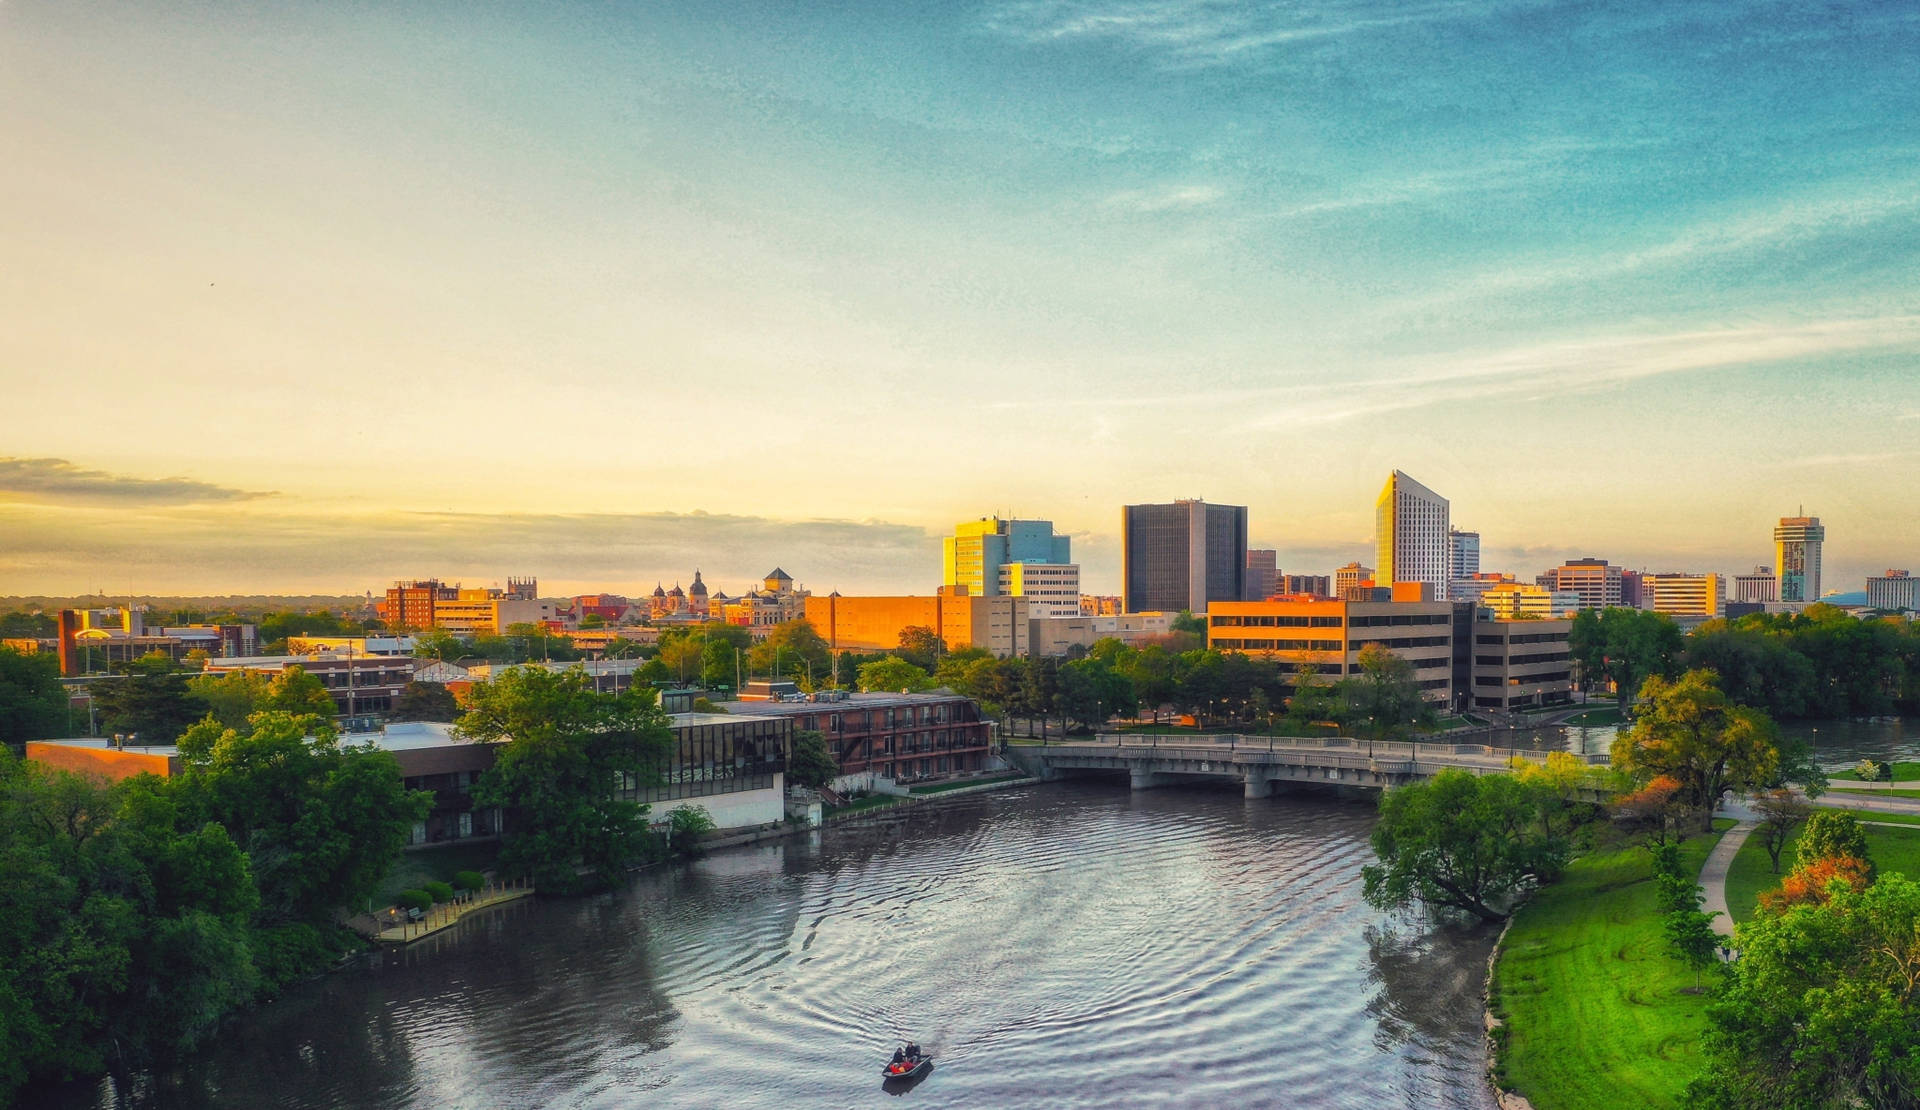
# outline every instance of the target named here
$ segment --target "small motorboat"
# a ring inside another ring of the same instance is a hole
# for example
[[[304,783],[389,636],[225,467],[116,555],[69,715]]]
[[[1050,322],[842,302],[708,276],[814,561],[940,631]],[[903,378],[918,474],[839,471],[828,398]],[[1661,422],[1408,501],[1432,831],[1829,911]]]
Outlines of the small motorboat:
[[[916,1079],[926,1074],[933,1067],[933,1056],[923,1054],[900,1063],[889,1062],[882,1070],[882,1078],[889,1080],[901,1080]]]

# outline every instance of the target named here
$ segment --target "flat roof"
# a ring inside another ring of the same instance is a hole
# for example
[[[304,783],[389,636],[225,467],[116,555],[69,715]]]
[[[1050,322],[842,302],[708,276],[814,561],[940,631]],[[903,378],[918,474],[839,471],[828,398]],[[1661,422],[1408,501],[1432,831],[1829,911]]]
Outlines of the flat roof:
[[[882,707],[921,704],[946,701],[964,700],[964,696],[944,688],[940,690],[914,693],[852,693],[845,699],[819,702],[733,701],[723,703],[730,713],[746,715],[781,715],[831,711],[837,708],[851,708]]]

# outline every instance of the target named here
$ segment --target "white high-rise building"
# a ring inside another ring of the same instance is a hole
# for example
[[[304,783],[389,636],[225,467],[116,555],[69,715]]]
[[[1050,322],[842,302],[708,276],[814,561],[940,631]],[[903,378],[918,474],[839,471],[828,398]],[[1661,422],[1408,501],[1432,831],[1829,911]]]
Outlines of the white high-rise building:
[[[1882,576],[1866,578],[1867,605],[1871,608],[1883,610],[1920,610],[1920,578],[1912,577],[1907,570],[1890,569]]]
[[[1449,529],[1449,538],[1451,569],[1451,578],[1455,580],[1469,579],[1480,573],[1480,536],[1478,532]]]
[[[1778,579],[1772,568],[1757,565],[1751,573],[1734,575],[1733,601],[1741,603],[1770,603],[1779,601]]]
[[[1821,597],[1821,570],[1824,529],[1818,517],[1782,517],[1772,533],[1776,548],[1775,571],[1779,586],[1779,601],[1786,603],[1812,603]]]
[[[1434,600],[1445,600],[1453,568],[1452,547],[1450,540],[1450,505],[1448,500],[1396,469],[1385,485],[1376,503],[1377,581],[1384,586],[1400,582],[1423,582],[1430,585]]]

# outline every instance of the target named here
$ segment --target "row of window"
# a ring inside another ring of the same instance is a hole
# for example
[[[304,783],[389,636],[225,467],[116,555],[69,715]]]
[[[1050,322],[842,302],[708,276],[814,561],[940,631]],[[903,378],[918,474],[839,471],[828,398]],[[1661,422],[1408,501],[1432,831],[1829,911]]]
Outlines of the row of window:
[[[1480,666],[1499,667],[1529,665],[1542,663],[1567,662],[1571,659],[1570,652],[1550,652],[1531,654],[1506,656],[1496,655],[1475,655],[1475,663]]]
[[[1212,616],[1211,620],[1213,627],[1293,627],[1338,628],[1343,623],[1340,617],[1334,616],[1229,615]]]
[[[1349,623],[1354,627],[1377,627],[1419,625],[1441,625],[1450,624],[1452,620],[1451,613],[1434,613],[1432,614],[1390,614],[1353,616]]]

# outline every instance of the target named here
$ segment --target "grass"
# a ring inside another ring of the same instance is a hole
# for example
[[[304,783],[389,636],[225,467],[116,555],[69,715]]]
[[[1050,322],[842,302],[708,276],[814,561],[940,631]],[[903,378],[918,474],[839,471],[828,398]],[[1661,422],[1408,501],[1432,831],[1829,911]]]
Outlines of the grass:
[[[1920,782],[1920,762],[1897,762],[1892,764],[1891,782]],[[1861,779],[1856,770],[1848,770],[1829,773],[1829,779],[1836,781],[1848,780],[1857,782]]]
[[[1852,813],[1855,817],[1864,822],[1879,822],[1903,825],[1913,825],[1920,826],[1920,815],[1899,814],[1860,809],[1854,809],[1841,806],[1816,806],[1817,809]]]
[[[910,793],[917,795],[930,795],[957,789],[1027,777],[1024,772],[1014,771],[983,778],[965,779],[924,786],[910,787]]]
[[[1707,995],[1682,993],[1695,985],[1695,976],[1671,952],[1658,915],[1648,853],[1643,848],[1614,846],[1598,849],[1572,862],[1561,881],[1539,892],[1515,916],[1495,972],[1497,1007],[1507,1023],[1499,1059],[1505,1085],[1526,1096],[1538,1110],[1612,1110],[1624,1106],[1651,1108],[1674,1107],[1699,1067],[1698,1042],[1706,1024]],[[1696,836],[1681,846],[1682,867],[1696,875],[1716,837]]]
[[[1854,797],[1866,797],[1870,796],[1885,797],[1920,798],[1920,789],[1910,789],[1888,788],[1884,789],[1862,788],[1850,788],[1838,785],[1830,787],[1830,792],[1847,794]]]
[[[456,872],[463,870],[484,871],[494,866],[499,852],[499,842],[487,841],[467,844],[455,844],[403,852],[373,896],[376,908],[391,904],[400,891],[419,888],[425,881],[436,880],[451,882]]]
[[[1750,919],[1755,912],[1759,894],[1778,886],[1780,876],[1772,873],[1770,861],[1755,832],[1742,847],[1729,869],[1727,895],[1730,912],[1736,924]],[[1869,853],[1879,873],[1898,873],[1920,878],[1920,828],[1895,828],[1867,825],[1865,829]],[[1796,829],[1781,852],[1781,871],[1791,870],[1795,864],[1794,851],[1798,834]]]
[[[1623,724],[1627,720],[1616,706],[1587,710],[1568,718],[1564,723],[1568,725],[1585,727]]]
[[[881,808],[900,803],[902,799],[897,796],[882,794],[871,794],[865,797],[856,799],[845,805],[825,807],[823,819],[846,814]]]

